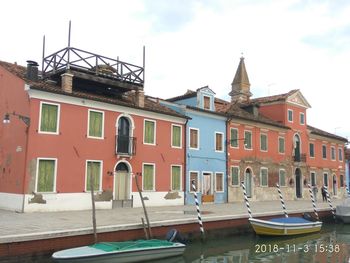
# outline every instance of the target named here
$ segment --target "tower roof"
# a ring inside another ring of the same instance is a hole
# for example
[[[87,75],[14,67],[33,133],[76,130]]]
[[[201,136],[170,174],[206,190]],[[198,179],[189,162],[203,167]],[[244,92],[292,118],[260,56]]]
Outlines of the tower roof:
[[[244,61],[244,57],[243,56],[240,58],[240,62],[236,71],[236,73],[232,83],[232,85],[236,84],[241,85],[241,84],[245,84],[250,86],[250,84],[248,76],[245,65]]]

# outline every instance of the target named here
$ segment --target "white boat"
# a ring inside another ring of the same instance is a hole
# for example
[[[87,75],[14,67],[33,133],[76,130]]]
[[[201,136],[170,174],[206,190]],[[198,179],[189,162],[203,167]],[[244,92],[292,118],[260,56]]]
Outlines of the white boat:
[[[154,260],[182,255],[186,247],[184,244],[165,240],[152,239],[150,240],[143,240],[119,242],[103,242],[92,245],[68,249],[56,252],[51,256],[55,262],[88,262],[109,263],[116,262],[120,263],[137,262],[141,262]]]
[[[336,217],[338,218],[345,223],[350,223],[350,199],[346,199],[341,205],[337,205],[336,208]]]

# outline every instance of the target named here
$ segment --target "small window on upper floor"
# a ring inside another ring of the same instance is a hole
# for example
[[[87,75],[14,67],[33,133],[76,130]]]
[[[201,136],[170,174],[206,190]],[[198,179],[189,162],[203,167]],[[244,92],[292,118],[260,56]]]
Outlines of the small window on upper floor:
[[[210,110],[211,108],[211,98],[208,96],[203,96],[203,108],[207,110]]]
[[[40,115],[40,122],[39,131],[40,133],[57,134],[59,133],[59,119],[60,105],[58,104],[46,103],[42,102],[40,106],[41,106]]]
[[[327,150],[326,145],[322,145],[322,158],[325,159],[327,158]]]
[[[267,135],[265,134],[260,134],[260,150],[263,151],[267,151],[268,149],[268,142]]]
[[[288,109],[288,120],[289,122],[293,122],[293,110]]]
[[[331,148],[331,160],[335,160],[336,158],[336,153],[335,148],[333,145]]]
[[[244,134],[244,143],[245,149],[251,150],[252,148],[252,132],[250,131],[245,131]]]
[[[338,148],[338,155],[339,161],[343,161],[343,152],[342,148]]]
[[[305,114],[304,113],[300,113],[300,124],[303,125],[305,124]]]
[[[310,143],[309,146],[309,153],[310,157],[315,157],[314,147],[314,143]]]
[[[102,139],[104,135],[103,126],[104,128],[104,112],[100,111],[90,110],[88,112],[88,137],[91,138],[98,138]]]

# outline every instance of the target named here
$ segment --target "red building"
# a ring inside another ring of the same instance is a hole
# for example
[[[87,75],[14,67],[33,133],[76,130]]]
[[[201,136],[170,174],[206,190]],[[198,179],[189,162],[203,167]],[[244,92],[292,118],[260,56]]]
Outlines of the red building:
[[[276,199],[277,195],[275,187],[277,182],[281,186],[286,199],[309,198],[308,187],[309,183],[320,190],[323,184],[327,186],[332,196],[343,196],[345,189],[345,172],[344,149],[347,139],[307,125],[307,110],[310,105],[299,90],[293,90],[287,93],[273,96],[251,99],[250,83],[248,77],[243,58],[242,57],[231,87],[231,103],[223,103],[222,110],[227,112],[230,116],[227,128],[228,140],[228,168],[230,172],[229,201],[243,200],[239,182],[245,181],[248,194],[253,200],[267,200]]]
[[[170,205],[183,204],[184,146],[185,117],[147,98],[143,90],[143,68],[130,64],[67,47],[64,54],[58,52],[44,59],[43,70],[39,75],[36,63],[29,61],[27,68],[14,64],[0,62],[0,115],[5,117],[0,127],[0,208],[22,211],[52,211],[89,209],[91,205],[90,191],[93,186],[97,208],[111,208],[117,206],[141,206],[135,179],[135,175],[139,180],[139,184],[148,205]],[[81,60],[74,59],[73,54],[78,54]]]

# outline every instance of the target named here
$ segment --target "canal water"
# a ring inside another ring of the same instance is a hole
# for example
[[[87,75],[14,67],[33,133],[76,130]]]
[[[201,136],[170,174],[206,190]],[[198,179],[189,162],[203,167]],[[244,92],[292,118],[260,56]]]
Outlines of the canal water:
[[[217,233],[208,238],[206,242],[194,241],[189,244],[183,257],[165,259],[153,263],[182,263],[186,262],[198,263],[203,262],[207,263],[211,262],[216,263],[241,263],[260,262],[283,263],[350,263],[350,225],[338,224],[324,224],[320,233],[288,238],[278,237],[263,237],[257,236],[251,232],[238,235],[221,235]],[[21,257],[8,259],[0,262],[27,262],[52,263],[49,255],[38,257],[34,255],[29,257]]]

